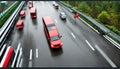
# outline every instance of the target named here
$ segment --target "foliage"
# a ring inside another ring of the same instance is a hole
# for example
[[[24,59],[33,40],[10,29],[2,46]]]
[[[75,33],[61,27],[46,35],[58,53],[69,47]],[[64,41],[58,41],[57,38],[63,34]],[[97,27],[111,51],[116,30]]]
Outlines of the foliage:
[[[17,4],[16,4],[4,15],[0,20],[0,27],[2,27],[2,26],[9,17],[14,11],[17,7],[19,4],[18,2]]]
[[[113,30],[113,27],[116,28],[116,30],[114,28],[114,32],[117,30],[119,30],[116,32],[120,31],[120,1],[64,1],[67,3],[76,8],[76,9],[81,11],[82,12],[83,12],[92,17],[101,23],[103,23],[105,25],[109,25],[109,27],[110,29],[112,25],[113,26],[112,28]]]
[[[98,16],[98,18],[97,16],[98,20],[105,24],[109,23],[109,15],[106,11],[102,11]]]

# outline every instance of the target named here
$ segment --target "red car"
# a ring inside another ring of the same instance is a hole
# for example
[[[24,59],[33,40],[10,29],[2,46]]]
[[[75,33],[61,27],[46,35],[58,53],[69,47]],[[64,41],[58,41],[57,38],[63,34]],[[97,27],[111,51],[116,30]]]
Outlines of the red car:
[[[49,41],[51,45],[51,48],[60,48],[63,44],[61,38],[63,36],[60,36],[57,30],[58,29],[54,29],[54,30],[49,31],[50,38]],[[49,37],[48,36],[48,38],[49,38]]]
[[[29,1],[28,3],[29,9],[33,7],[33,1]]]
[[[62,37],[59,33],[55,24],[53,20],[50,16],[44,16],[46,17],[42,17],[43,24],[45,33],[48,41],[50,43],[50,47],[53,48],[61,48],[59,47],[63,46],[62,40],[61,37]]]
[[[30,11],[31,18],[36,18],[38,16],[36,14],[37,12],[35,7],[32,7],[30,10]]]
[[[25,17],[25,11],[23,9],[20,13],[20,15],[21,17]]]
[[[23,29],[24,25],[23,20],[18,20],[17,25],[16,23],[16,28],[19,29]]]

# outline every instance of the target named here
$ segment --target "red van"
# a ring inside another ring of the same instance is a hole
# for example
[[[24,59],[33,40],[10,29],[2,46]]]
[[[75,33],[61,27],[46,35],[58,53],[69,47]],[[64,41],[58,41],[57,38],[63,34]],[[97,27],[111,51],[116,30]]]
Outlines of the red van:
[[[23,9],[20,13],[20,16],[24,18],[25,16],[25,11]]]
[[[23,20],[18,20],[18,22],[16,24],[16,28],[19,29],[23,29],[24,25]]]
[[[47,37],[48,42],[49,41],[51,49],[52,48],[61,48],[59,47],[63,46],[62,40],[61,37],[63,36],[60,35],[54,22],[50,16],[45,16],[47,17],[43,17],[42,19],[45,33]]]

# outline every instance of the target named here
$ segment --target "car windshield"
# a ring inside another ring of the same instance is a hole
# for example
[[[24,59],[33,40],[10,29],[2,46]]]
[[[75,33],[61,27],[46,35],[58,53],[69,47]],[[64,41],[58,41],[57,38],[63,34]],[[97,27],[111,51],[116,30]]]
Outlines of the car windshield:
[[[29,4],[29,7],[32,7],[32,4]]]
[[[47,25],[47,27],[51,27],[56,25],[54,24],[51,24]]]
[[[55,36],[51,37],[51,40],[54,41],[60,39],[59,36]]]
[[[63,12],[60,13],[63,15],[65,15],[65,13]]]

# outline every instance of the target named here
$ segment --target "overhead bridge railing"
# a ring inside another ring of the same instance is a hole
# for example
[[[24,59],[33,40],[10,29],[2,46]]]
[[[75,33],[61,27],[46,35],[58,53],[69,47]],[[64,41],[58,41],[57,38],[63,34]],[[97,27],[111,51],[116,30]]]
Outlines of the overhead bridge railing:
[[[6,39],[8,35],[12,29],[15,23],[18,18],[18,15],[20,11],[23,7],[25,3],[25,1],[21,1],[21,3],[20,4],[12,14],[5,23],[0,30],[0,46],[2,46]]]
[[[65,6],[71,10],[71,12],[76,12],[82,17],[93,24],[95,26],[96,26],[98,31],[103,35],[108,35],[109,36],[119,43],[120,43],[120,36],[110,30],[103,25],[99,23],[92,18],[79,11],[75,9],[70,5],[65,3],[62,1],[57,1],[58,3]]]

